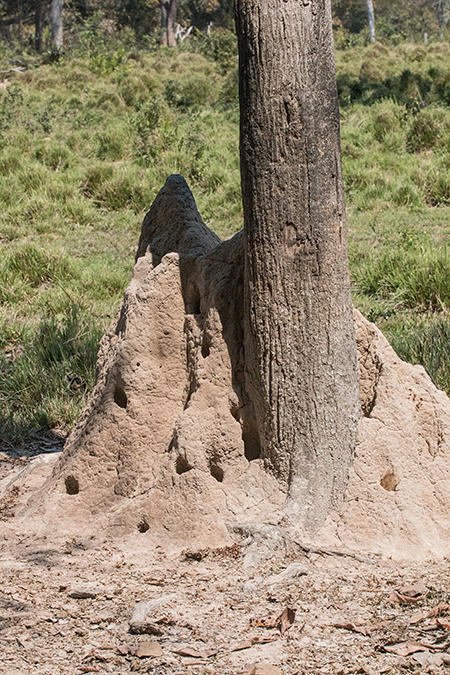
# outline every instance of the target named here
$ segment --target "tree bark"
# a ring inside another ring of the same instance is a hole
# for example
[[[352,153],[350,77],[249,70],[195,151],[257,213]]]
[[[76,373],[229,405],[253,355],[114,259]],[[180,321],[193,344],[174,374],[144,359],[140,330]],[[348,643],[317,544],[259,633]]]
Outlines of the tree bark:
[[[177,0],[159,0],[161,9],[161,45],[163,46],[176,47],[176,27],[177,5]]]
[[[22,36],[22,4],[21,0],[17,0],[18,25],[18,39],[20,48],[22,49],[23,45]]]
[[[236,15],[239,50],[241,127],[240,132],[241,171],[246,244],[245,257],[245,341],[246,389],[253,406],[260,444],[260,455],[267,469],[282,480],[288,493],[288,512],[313,531],[322,525],[330,509],[338,505],[343,496],[354,451],[359,405],[357,365],[348,265],[344,199],[340,155],[339,118],[329,0],[237,0]]]
[[[366,0],[367,4],[368,15],[369,29],[369,37],[370,43],[375,43],[375,24],[374,13],[373,0]]]
[[[50,17],[51,23],[51,54],[54,59],[58,59],[62,53],[63,47],[63,28],[62,15],[64,0],[52,0]]]
[[[11,36],[9,28],[5,21],[3,20],[1,16],[0,17],[0,27],[8,43],[11,48],[14,48],[14,44],[12,39]]]
[[[177,47],[176,36],[176,28],[177,6],[177,0],[171,0],[168,15],[167,38],[167,42],[169,47]]]
[[[43,22],[43,0],[35,0],[35,48],[38,54],[42,54],[42,44]]]

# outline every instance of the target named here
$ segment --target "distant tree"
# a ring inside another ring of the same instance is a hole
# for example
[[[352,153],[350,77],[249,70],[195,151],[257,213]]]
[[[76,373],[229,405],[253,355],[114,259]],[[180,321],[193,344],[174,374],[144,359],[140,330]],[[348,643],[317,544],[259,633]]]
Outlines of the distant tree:
[[[23,24],[34,17],[34,4],[35,0],[0,0],[0,34],[6,39],[10,46],[14,48],[14,38],[17,38],[19,45],[22,46],[22,30]],[[15,26],[17,30],[10,30]]]
[[[176,47],[176,30],[177,8],[177,0],[158,0],[161,8],[161,45],[163,46]]]
[[[332,4],[333,16],[334,22],[341,26],[346,30],[353,34],[359,33],[367,26],[367,8],[364,0],[333,0]]]
[[[122,0],[117,8],[116,19],[118,29],[127,26],[133,29],[137,37],[152,34],[160,23],[161,8],[158,0]]]
[[[230,30],[234,30],[234,5],[233,0],[183,0],[180,7],[183,18],[185,22],[195,26],[198,29],[203,31],[211,24],[216,28],[226,28]]]
[[[42,53],[42,45],[43,23],[44,16],[43,9],[43,0],[36,0],[35,5],[35,48],[38,53]]]
[[[376,0],[376,33],[378,37],[415,40],[422,38],[424,31],[433,34],[438,30],[438,23],[433,3],[441,1],[445,4],[450,5],[450,0]],[[348,33],[357,34],[366,29],[368,13],[370,13],[367,0],[333,0],[333,13],[335,24],[342,26]]]
[[[62,15],[64,0],[52,0],[50,17],[51,27],[51,50],[52,58],[57,59],[60,57],[63,49],[63,26]]]
[[[371,43],[375,43],[375,25],[374,12],[373,1],[371,0],[366,0],[367,6],[368,15],[369,29],[369,38]]]
[[[450,0],[432,0],[432,6],[436,14],[436,15],[440,30],[440,36],[442,40],[444,35],[444,30],[449,20],[450,16]]]

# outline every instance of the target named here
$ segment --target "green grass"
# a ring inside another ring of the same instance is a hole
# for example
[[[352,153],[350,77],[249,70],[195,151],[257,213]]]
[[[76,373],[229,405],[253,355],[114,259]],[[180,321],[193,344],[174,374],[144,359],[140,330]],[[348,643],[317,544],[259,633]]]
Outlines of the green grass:
[[[82,33],[78,42],[60,63],[45,64],[30,56],[26,72],[9,76],[10,83],[0,94],[0,437],[15,441],[25,438],[30,428],[71,427],[93,384],[97,340],[114,315],[131,274],[142,219],[169,173],[182,173],[190,184],[204,220],[222,237],[229,237],[242,227],[239,166],[236,50],[233,37],[225,31],[212,32],[211,37],[200,36],[177,51],[159,48],[137,49],[128,34],[126,42],[97,41]],[[378,44],[336,52],[340,101],[343,162],[348,215],[351,274],[355,305],[384,331],[402,358],[423,364],[440,386],[450,392],[450,321],[447,317],[450,306],[450,44],[384,46]],[[0,69],[7,69],[10,56],[5,48],[0,49]]]

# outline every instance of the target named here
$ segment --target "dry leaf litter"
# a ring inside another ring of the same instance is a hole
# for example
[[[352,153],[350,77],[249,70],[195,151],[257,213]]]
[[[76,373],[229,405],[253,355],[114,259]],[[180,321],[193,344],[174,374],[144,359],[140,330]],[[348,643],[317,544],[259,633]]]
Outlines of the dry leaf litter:
[[[161,549],[148,550],[145,531],[113,542],[89,537],[65,541],[55,537],[20,536],[14,529],[14,507],[24,503],[31,488],[24,478],[0,505],[1,568],[0,605],[0,671],[1,675],[75,675],[81,673],[152,673],[160,675],[288,675],[320,673],[337,675],[430,672],[450,672],[450,578],[447,561],[409,564],[329,550],[308,553],[296,542],[266,546],[248,536],[231,546],[214,549],[189,550],[180,555],[169,555]],[[0,456],[0,480],[2,484],[29,464],[29,458],[13,459],[5,453]],[[39,455],[43,475],[51,470],[53,460]]]

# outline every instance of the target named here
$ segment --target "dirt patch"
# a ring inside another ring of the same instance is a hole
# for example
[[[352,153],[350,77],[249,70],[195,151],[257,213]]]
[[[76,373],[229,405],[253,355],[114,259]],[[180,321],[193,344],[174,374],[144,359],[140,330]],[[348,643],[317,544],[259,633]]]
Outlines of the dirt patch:
[[[399,564],[394,562],[317,553],[306,554],[294,545],[270,551],[248,537],[230,548],[191,550],[172,557],[148,545],[145,532],[113,542],[94,539],[19,539],[4,523],[0,523],[1,548],[0,639],[2,675],[105,673],[122,674],[132,672],[165,674],[235,675],[254,672],[266,675],[381,673],[422,672],[422,662],[430,669],[444,667],[450,660],[447,650],[450,627],[448,563]],[[130,621],[137,604],[145,605],[147,630],[137,634],[130,632]],[[281,636],[281,617],[286,616],[295,617]]]

